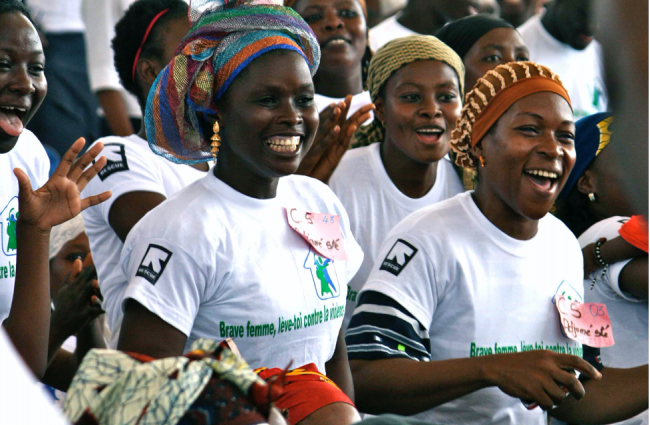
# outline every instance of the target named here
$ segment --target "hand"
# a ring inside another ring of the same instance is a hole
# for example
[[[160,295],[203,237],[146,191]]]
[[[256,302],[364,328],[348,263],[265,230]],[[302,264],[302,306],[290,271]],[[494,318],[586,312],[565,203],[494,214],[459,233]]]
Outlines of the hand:
[[[337,125],[334,126],[333,130],[323,136],[319,143],[320,155],[319,159],[307,174],[305,174],[322,181],[327,184],[331,176],[335,170],[343,156],[348,149],[353,135],[360,126],[371,117],[371,111],[375,108],[372,103],[365,105],[358,110],[350,117],[346,118],[352,99],[352,95],[348,95],[342,103]]]
[[[82,149],[85,143],[84,139],[80,137],[65,154],[51,178],[39,189],[33,192],[29,178],[25,172],[19,168],[13,169],[19,184],[19,214],[18,219],[20,224],[33,226],[41,232],[49,232],[52,227],[62,223],[74,217],[89,206],[96,205],[108,199],[112,195],[109,191],[80,200],[80,193],[87,184],[106,163],[106,158],[102,157],[85,171],[84,171],[101,151],[103,147],[103,143],[98,143],[86,152],[80,159],[75,162],[76,157]]]
[[[593,272],[599,269],[601,267],[596,260],[594,253],[595,243],[590,243],[582,249],[584,265],[584,278],[586,278]]]
[[[334,141],[340,130],[338,123],[342,110],[346,108],[345,102],[341,102],[337,104],[333,103],[323,110],[319,115],[319,126],[312,145],[310,149],[302,160],[296,174],[305,175],[309,175],[318,162]]]
[[[592,366],[580,357],[566,354],[560,354],[547,350],[538,350],[522,353],[493,355],[486,358],[488,365],[486,372],[488,381],[510,396],[538,404],[543,410],[549,410],[563,402],[569,393],[579,400],[585,395],[585,389],[572,371],[577,370],[593,379],[600,379],[602,375]]]
[[[52,332],[58,336],[62,341],[75,334],[95,318],[104,313],[101,302],[103,298],[100,292],[95,268],[92,264],[82,270],[82,261],[78,258],[73,265],[73,269],[66,278],[66,282],[54,297],[54,311],[51,318],[51,324]]]

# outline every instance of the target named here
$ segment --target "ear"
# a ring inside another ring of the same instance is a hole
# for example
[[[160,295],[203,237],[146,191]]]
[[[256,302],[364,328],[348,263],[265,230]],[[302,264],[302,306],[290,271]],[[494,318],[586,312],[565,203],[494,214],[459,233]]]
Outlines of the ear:
[[[579,192],[583,194],[596,193],[595,181],[594,176],[591,170],[587,169],[579,178],[576,184]]]
[[[473,157],[478,161],[479,159],[483,154],[483,140],[480,141],[480,142],[475,145],[475,146],[470,148],[470,152]],[[480,168],[480,164],[478,163],[476,164],[477,168]]]
[[[375,107],[374,114],[377,119],[379,119],[380,122],[385,123],[385,105],[383,100],[381,96],[377,98],[377,99],[374,103]]]
[[[140,83],[145,89],[151,86],[162,69],[158,66],[157,62],[148,58],[140,58],[136,66],[136,81],[139,81]]]

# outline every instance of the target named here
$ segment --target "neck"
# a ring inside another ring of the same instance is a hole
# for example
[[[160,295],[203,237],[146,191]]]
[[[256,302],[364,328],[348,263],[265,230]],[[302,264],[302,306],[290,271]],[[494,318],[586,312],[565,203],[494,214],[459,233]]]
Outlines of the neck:
[[[426,195],[431,189],[435,183],[437,171],[438,162],[428,163],[418,162],[414,161],[407,157],[387,139],[380,145],[380,150],[382,163],[390,179],[401,192],[410,198],[417,199]]]
[[[483,184],[479,182],[478,186],[472,195],[472,197],[479,209],[485,216],[488,220],[503,232],[514,239],[523,240],[528,240],[532,238],[536,235],[538,226],[538,220],[532,220],[522,216],[514,211],[507,205],[493,195],[488,193]]]
[[[270,199],[276,197],[277,189],[279,178],[267,178],[259,176],[255,173],[235,155],[227,148],[228,144],[223,142],[222,149],[219,153],[217,164],[214,168],[214,175],[219,179],[235,190],[247,196],[258,199]]]
[[[556,6],[553,2],[546,7],[546,11],[541,20],[542,25],[547,32],[554,38],[563,43],[567,42],[563,39],[557,23],[558,22],[557,15]]]
[[[313,78],[315,88],[315,92],[321,95],[333,98],[344,98],[350,94],[355,95],[363,92],[363,84],[362,80],[361,63],[351,68],[341,67],[337,69],[326,69],[321,67]]]
[[[407,4],[398,20],[398,22],[407,28],[419,34],[433,35],[447,23],[446,19],[436,11],[435,7],[430,0],[410,0]]]

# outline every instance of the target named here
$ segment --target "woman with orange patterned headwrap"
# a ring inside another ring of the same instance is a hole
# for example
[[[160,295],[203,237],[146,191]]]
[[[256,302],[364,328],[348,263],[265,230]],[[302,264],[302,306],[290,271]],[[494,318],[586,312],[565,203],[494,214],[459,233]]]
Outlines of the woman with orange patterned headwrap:
[[[346,336],[358,407],[364,412],[413,414],[432,423],[499,424],[547,424],[546,409],[553,416],[569,422],[612,422],[632,416],[647,408],[647,366],[631,369],[602,369],[593,350],[564,335],[553,299],[556,294],[575,300],[583,300],[581,251],[574,235],[556,218],[548,213],[575,163],[573,110],[561,81],[548,68],[529,62],[510,62],[488,72],[465,97],[465,103],[451,141],[459,165],[478,169],[477,189],[411,213],[390,232],[376,258],[376,263],[362,290]]]

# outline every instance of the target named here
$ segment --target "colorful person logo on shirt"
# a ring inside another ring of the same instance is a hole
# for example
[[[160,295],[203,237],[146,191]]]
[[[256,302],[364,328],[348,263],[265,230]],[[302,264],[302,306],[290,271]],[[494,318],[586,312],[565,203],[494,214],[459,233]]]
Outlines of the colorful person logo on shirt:
[[[310,249],[303,267],[310,270],[314,284],[317,296],[322,300],[338,297],[340,294],[340,287],[333,260],[325,258]]]
[[[2,251],[5,256],[15,256],[17,251],[16,227],[19,214],[18,209],[18,199],[15,195],[9,201],[0,211],[0,239],[2,247]]]

